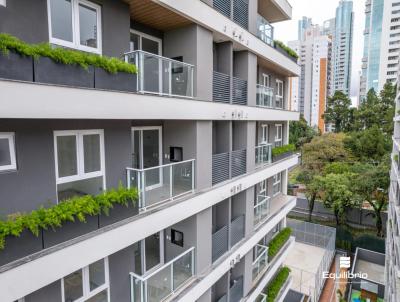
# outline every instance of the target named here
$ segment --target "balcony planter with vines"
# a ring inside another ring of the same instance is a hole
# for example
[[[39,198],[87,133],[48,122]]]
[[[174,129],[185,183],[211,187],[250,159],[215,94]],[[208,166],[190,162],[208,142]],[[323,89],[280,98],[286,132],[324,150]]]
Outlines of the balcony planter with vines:
[[[273,162],[277,162],[278,161],[286,158],[290,156],[294,153],[295,149],[295,146],[292,144],[282,146],[273,148],[272,151],[272,158]]]

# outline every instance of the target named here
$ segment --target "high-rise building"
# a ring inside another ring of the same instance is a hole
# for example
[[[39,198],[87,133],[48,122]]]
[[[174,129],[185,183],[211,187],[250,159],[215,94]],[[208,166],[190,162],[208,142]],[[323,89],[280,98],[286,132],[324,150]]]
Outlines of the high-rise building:
[[[336,91],[341,91],[349,95],[351,84],[352,60],[353,28],[353,23],[354,19],[353,10],[353,2],[350,0],[340,0],[339,5],[336,10],[335,23],[335,27],[332,39],[333,39],[332,52],[332,94]]]
[[[306,29],[305,34],[305,39],[302,41],[292,41],[287,44],[299,55],[298,62],[301,68],[301,74],[298,80],[294,79],[292,87],[292,100],[296,100],[299,106],[299,110],[311,127],[319,128],[323,133],[325,130],[325,125],[323,117],[325,110],[329,84],[328,84],[331,59],[331,41],[330,37],[322,34],[321,28],[316,24]]]
[[[263,1],[78,0],[11,0],[0,2],[0,30],[29,43],[49,42],[54,46],[38,58],[18,55],[28,48],[11,48],[7,56],[0,50],[0,301],[51,302],[140,302],[179,301],[198,302],[266,300],[266,288],[277,279],[280,288],[274,294],[275,301],[283,301],[293,281],[283,265],[286,256],[295,243],[286,226],[286,216],[295,206],[295,197],[287,195],[288,170],[298,164],[298,155],[289,153],[272,156],[272,149],[289,144],[289,122],[299,120],[299,113],[289,110],[289,79],[300,75],[300,69],[295,58],[274,42],[272,23],[291,19],[292,9],[287,0]],[[104,56],[96,60],[83,54],[63,57],[66,53],[60,47]],[[118,58],[109,62],[106,57]],[[9,217],[5,226],[3,217]]]
[[[400,88],[398,85],[397,90],[397,95],[395,101],[396,105],[394,123],[393,148],[391,159],[392,163],[391,167],[390,178],[389,203],[388,208],[388,217],[386,227],[386,247],[385,280],[385,302],[395,302],[400,301],[400,236],[400,222],[399,218],[400,212],[400,163],[399,159],[400,153],[400,116],[399,112],[400,108]]]
[[[308,28],[312,25],[312,19],[307,17],[303,16],[301,20],[298,21],[298,40],[302,41],[303,40],[305,39],[305,33]]]
[[[381,57],[382,35],[383,30],[382,26],[384,5],[385,0],[367,0],[365,7],[365,18],[364,41],[364,47],[362,61],[362,68],[360,80],[360,92],[359,96],[361,100],[366,97],[367,92],[371,89],[378,91],[379,87],[379,77]]]
[[[386,0],[384,2],[382,24],[382,32],[380,57],[379,78],[378,91],[382,90],[386,82],[395,83],[397,79],[400,48],[400,0]]]

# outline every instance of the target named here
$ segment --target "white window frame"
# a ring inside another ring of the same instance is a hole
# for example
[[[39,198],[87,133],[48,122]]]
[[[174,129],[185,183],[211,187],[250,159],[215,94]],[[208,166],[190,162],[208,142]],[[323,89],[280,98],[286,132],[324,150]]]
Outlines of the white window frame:
[[[261,143],[264,144],[268,144],[269,140],[269,124],[261,124]]]
[[[8,140],[10,156],[10,165],[4,165],[0,166],[0,171],[16,170],[17,169],[16,160],[15,140],[15,133],[13,132],[0,132],[0,139],[6,139]]]
[[[275,124],[275,140],[274,138],[275,147],[278,146],[282,146],[283,144],[283,125],[281,124]],[[276,144],[279,143],[279,145]]]
[[[268,87],[270,87],[270,75],[268,74],[262,73],[263,81],[263,86]]]
[[[259,195],[262,195],[264,192],[266,196],[268,184],[267,179],[266,179],[264,180],[259,183],[260,185]]]
[[[109,270],[109,266],[108,257],[104,258],[105,283],[92,291],[90,291],[89,267],[89,265],[81,269],[82,271],[82,280],[83,296],[72,302],[83,302],[91,298],[97,294],[105,290],[107,290],[107,298],[108,302],[110,301]],[[65,295],[64,278],[62,278],[61,282],[61,286],[62,302],[65,302]]]
[[[52,31],[51,14],[51,0],[47,0],[49,33],[49,43],[54,44],[61,46],[98,54],[102,54],[102,38],[101,15],[101,6],[89,1],[83,0],[71,0],[71,8],[72,20],[72,42],[53,37]],[[97,22],[97,48],[90,47],[80,44],[80,34],[79,5],[81,4],[96,10]]]
[[[281,184],[282,184],[281,180],[282,176],[281,172],[276,174],[273,177],[273,195],[274,197],[280,194],[281,194],[282,189]],[[276,193],[275,190],[276,186],[279,186],[279,189]]]
[[[104,140],[104,130],[101,129],[97,130],[70,130],[54,131],[54,147],[56,182],[57,185],[60,184],[72,182],[87,179],[98,177],[103,177],[103,187],[105,190],[105,173]],[[58,136],[75,136],[77,144],[76,143],[77,151],[77,174],[71,176],[59,177],[58,164],[57,141]],[[85,173],[84,168],[84,157],[83,136],[86,135],[99,135],[100,139],[100,170],[93,172]]]
[[[276,79],[276,97],[277,101],[281,102],[282,104],[282,109],[283,107],[284,90],[283,80]]]
[[[156,37],[139,31],[132,29],[130,29],[130,33],[131,33],[135,34],[139,36],[139,50],[142,50],[142,39],[145,38],[153,41],[158,43],[158,55],[162,56],[162,39]]]

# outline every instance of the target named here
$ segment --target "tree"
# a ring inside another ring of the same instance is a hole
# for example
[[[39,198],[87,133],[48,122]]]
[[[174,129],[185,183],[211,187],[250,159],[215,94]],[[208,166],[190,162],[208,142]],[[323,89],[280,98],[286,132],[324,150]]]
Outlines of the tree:
[[[335,162],[340,162],[349,161],[349,152],[345,149],[344,144],[345,134],[328,133],[323,135],[314,137],[310,143],[304,145],[302,149],[302,167],[305,169],[318,175],[321,175],[324,167],[327,164]]]
[[[324,119],[326,124],[331,123],[335,125],[335,133],[351,131],[352,127],[354,112],[355,109],[350,108],[351,104],[351,100],[347,95],[340,91],[336,91],[333,96],[328,98],[327,103],[327,108],[324,115]]]
[[[289,136],[289,142],[290,144],[294,144],[297,148],[299,148],[306,143],[310,143],[311,139],[319,133],[313,128],[309,126],[307,122],[301,114],[299,121],[291,121],[290,124],[289,131],[290,135]]]
[[[325,176],[317,176],[316,178],[320,187],[319,188],[319,197],[323,202],[325,207],[333,210],[335,217],[336,221],[336,225],[340,225],[346,221],[346,217],[347,209],[353,207],[355,203],[354,194],[351,189],[351,184],[350,179],[355,175],[348,173],[344,174],[329,174]]]
[[[359,170],[364,170],[358,174],[353,183],[355,192],[359,195],[362,202],[367,202],[371,206],[374,211],[372,215],[375,221],[377,236],[383,237],[383,225],[381,216],[381,212],[386,208],[388,201],[388,188],[390,184],[389,173],[388,175],[389,165],[386,161],[376,166],[369,164],[364,164],[364,168],[358,167]]]
[[[391,149],[391,142],[390,137],[384,134],[378,125],[373,125],[367,129],[363,131],[352,132],[351,134],[344,139],[344,144],[345,148],[349,150],[358,160],[365,162],[378,162],[382,160],[386,154],[390,153]]]

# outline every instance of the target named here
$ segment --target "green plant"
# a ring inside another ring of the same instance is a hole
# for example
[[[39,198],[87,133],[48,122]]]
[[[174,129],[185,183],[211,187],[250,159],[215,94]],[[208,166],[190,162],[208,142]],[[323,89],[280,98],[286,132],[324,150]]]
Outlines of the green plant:
[[[268,285],[265,292],[268,298],[267,299],[268,302],[274,302],[278,296],[279,293],[289,276],[291,270],[287,267],[282,267],[275,276],[274,278]]]
[[[393,158],[394,158],[394,159],[398,164],[399,160],[399,155],[397,154],[395,154]]]
[[[300,58],[299,57],[298,55],[294,50],[287,46],[282,42],[278,40],[274,40],[275,45],[279,46],[281,48],[290,56],[296,59]]]
[[[0,51],[4,55],[8,55],[9,51],[13,51],[21,55],[32,57],[36,59],[40,57],[47,57],[58,63],[68,65],[77,65],[86,69],[90,66],[94,66],[105,70],[110,73],[114,74],[118,72],[124,72],[133,74],[138,72],[135,65],[127,63],[117,58],[106,57],[74,50],[67,49],[59,47],[54,47],[47,43],[37,44],[28,44],[10,35],[4,33],[0,33]]]
[[[123,188],[121,184],[117,189],[113,189],[96,196],[87,195],[78,197],[73,197],[58,204],[48,208],[41,207],[28,213],[18,213],[11,215],[5,220],[0,220],[0,250],[4,249],[6,237],[10,236],[19,237],[24,230],[28,230],[37,237],[41,229],[48,230],[46,229],[61,227],[65,223],[69,221],[73,222],[77,220],[82,222],[86,222],[86,217],[96,215],[103,213],[109,216],[109,210],[116,204],[128,206],[130,201],[135,206],[138,196],[137,188],[129,189]]]
[[[289,144],[282,146],[273,148],[272,150],[272,154],[273,156],[277,156],[288,152],[294,152],[296,149],[294,144]]]
[[[268,254],[269,260],[273,259],[280,250],[284,244],[288,241],[292,232],[291,228],[286,227],[282,230],[269,242],[268,247]]]

